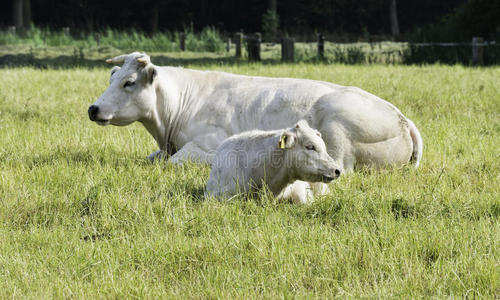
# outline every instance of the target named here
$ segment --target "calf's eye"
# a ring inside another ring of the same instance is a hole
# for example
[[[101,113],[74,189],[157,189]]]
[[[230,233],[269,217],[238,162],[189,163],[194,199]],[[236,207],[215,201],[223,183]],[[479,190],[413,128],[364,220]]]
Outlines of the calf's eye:
[[[316,151],[314,150],[316,150],[314,146],[315,145],[307,145],[304,147],[308,150]]]
[[[126,81],[123,87],[125,88],[131,86],[132,86],[136,83],[133,81]]]

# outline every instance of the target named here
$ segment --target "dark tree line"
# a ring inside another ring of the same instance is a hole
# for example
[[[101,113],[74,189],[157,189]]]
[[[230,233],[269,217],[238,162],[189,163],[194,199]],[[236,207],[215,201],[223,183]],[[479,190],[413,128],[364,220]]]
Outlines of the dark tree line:
[[[0,26],[28,27],[31,22],[38,26],[53,28],[69,27],[75,30],[88,31],[100,30],[107,27],[126,30],[131,28],[148,32],[171,30],[181,30],[187,26],[192,26],[195,31],[207,26],[213,26],[224,32],[234,32],[242,29],[247,32],[252,32],[265,30],[291,34],[311,34],[317,32],[342,35],[364,36],[371,35],[406,35],[430,31],[436,38],[468,39],[472,35],[481,35],[487,38],[500,32],[500,0],[418,0],[261,0],[142,0],[77,0],[71,1],[49,0],[9,0],[0,11]]]

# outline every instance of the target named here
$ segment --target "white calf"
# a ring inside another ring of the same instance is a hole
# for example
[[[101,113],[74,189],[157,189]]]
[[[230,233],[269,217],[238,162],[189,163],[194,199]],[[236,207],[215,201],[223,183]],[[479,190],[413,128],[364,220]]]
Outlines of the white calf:
[[[293,127],[287,130],[261,131],[256,130],[242,133],[226,139],[218,148],[216,152],[207,186],[207,194],[218,197],[222,196],[226,197],[241,192],[246,192],[260,188],[265,184],[274,195],[278,195],[282,192],[282,196],[292,198],[295,202],[306,203],[309,199],[308,184],[303,182],[292,183],[297,180],[312,182],[330,182],[339,176],[341,171],[329,155],[319,132],[309,127],[306,121],[301,120]]]

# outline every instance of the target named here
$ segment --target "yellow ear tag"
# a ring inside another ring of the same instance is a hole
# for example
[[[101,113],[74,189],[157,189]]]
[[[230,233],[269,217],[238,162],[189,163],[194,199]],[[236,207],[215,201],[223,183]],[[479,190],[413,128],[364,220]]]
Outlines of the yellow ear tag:
[[[280,138],[279,144],[279,148],[284,149],[285,147],[285,137],[283,134]]]

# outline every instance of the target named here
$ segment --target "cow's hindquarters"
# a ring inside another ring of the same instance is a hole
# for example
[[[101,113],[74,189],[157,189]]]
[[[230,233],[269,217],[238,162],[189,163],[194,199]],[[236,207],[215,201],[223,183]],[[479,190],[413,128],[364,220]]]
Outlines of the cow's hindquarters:
[[[309,114],[313,126],[321,132],[326,143],[329,155],[348,172],[360,167],[381,167],[396,164],[404,164],[409,162],[414,152],[414,145],[419,145],[412,140],[412,132],[418,132],[412,123],[396,108],[391,104],[377,97],[359,89],[346,88],[345,90],[325,95],[314,104]]]
[[[413,144],[409,135],[403,132],[400,136],[397,136],[390,139],[374,143],[354,143],[356,166],[357,168],[364,167],[381,167],[389,165],[397,165],[404,164],[409,162],[413,152]]]

